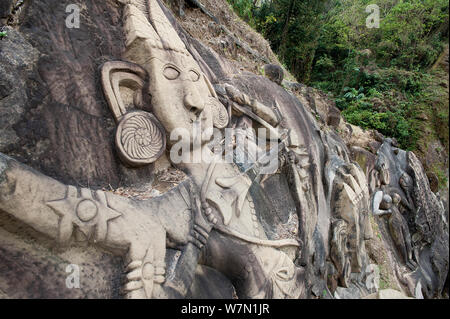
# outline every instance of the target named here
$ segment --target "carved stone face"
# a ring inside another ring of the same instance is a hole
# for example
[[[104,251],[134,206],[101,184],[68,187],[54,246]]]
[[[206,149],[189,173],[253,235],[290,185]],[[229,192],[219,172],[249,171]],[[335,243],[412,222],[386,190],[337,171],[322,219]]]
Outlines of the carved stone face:
[[[390,209],[392,206],[393,200],[391,196],[386,194],[386,195],[383,196],[383,200],[380,205],[381,208],[384,209]]]
[[[202,132],[213,127],[213,113],[209,101],[211,97],[210,90],[203,74],[195,61],[191,58],[176,54],[171,54],[170,59],[163,59],[153,56],[146,66],[146,68],[149,73],[149,94],[150,94],[154,113],[169,134],[180,128],[191,137],[191,142],[193,141],[194,123],[199,124]],[[209,141],[210,138],[202,134],[202,142]]]
[[[217,99],[214,89],[187,48],[165,15],[157,1],[153,0],[125,1],[124,18],[124,25],[126,37],[126,49],[123,58],[145,69],[148,76],[148,91],[150,95],[154,114],[165,129],[169,136],[174,135],[178,140],[169,140],[169,144],[174,144],[182,137],[185,142],[189,141],[196,146],[204,144],[211,139],[213,125],[219,127],[217,119],[218,109],[223,113],[227,112]]]
[[[403,173],[399,180],[399,183],[401,187],[405,190],[408,190],[412,185],[412,183],[410,177],[405,173]]]
[[[397,206],[401,201],[401,199],[400,195],[399,195],[396,193],[394,193],[392,197],[392,200],[393,204]]]

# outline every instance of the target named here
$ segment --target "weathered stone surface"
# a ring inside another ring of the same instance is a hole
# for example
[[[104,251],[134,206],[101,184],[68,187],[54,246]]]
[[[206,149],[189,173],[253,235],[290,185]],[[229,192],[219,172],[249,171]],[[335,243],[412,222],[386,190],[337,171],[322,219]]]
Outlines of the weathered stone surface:
[[[357,287],[346,288],[338,287],[335,292],[335,298],[338,299],[361,299],[361,294]]]
[[[82,29],[66,29],[63,20],[68,0],[49,7],[49,0],[29,3],[18,27],[10,29],[8,40],[0,43],[0,222],[0,296],[26,298],[117,298],[229,298],[361,298],[376,291],[366,244],[374,235],[370,218],[375,218],[402,289],[412,296],[420,289],[428,299],[439,296],[447,279],[448,265],[448,222],[443,206],[431,189],[423,168],[414,154],[400,150],[390,141],[371,147],[375,134],[345,124],[334,105],[322,94],[298,84],[290,86],[305,94],[300,98],[263,76],[241,71],[183,30],[170,10],[157,0],[113,0],[77,3],[83,8]],[[66,278],[65,267],[69,264],[82,265],[86,271],[82,276],[83,288],[75,292],[60,288]],[[112,192],[114,186],[155,187],[148,197],[140,198]],[[267,168],[263,162],[248,162],[248,156],[265,152],[269,147],[276,151],[277,166]],[[172,151],[176,144],[202,157],[200,161],[175,161]],[[237,137],[230,142],[225,137],[211,142],[207,132],[213,128],[223,133],[228,127]],[[233,161],[212,157],[213,151],[220,147],[230,147]],[[167,174],[155,174],[155,167],[164,167],[183,172],[186,178],[179,179]],[[263,128],[272,144],[259,145],[257,128]],[[390,216],[386,224],[383,215]]]
[[[18,133],[15,128],[21,121],[28,106],[29,101],[26,94],[23,93],[27,91],[27,79],[31,76],[33,68],[35,67],[39,57],[39,53],[24,37],[21,33],[12,28],[5,28],[9,36],[1,40],[0,51],[0,150],[5,150],[10,145],[18,144],[20,140]]]
[[[114,133],[114,123],[107,109],[99,81],[98,67],[104,62],[120,56],[124,46],[122,34],[121,8],[112,0],[98,2],[68,1],[50,1],[32,2],[26,6],[20,26],[8,30],[8,36],[0,42],[1,59],[0,72],[15,87],[8,96],[0,101],[1,121],[5,121],[0,127],[0,150],[45,173],[62,181],[78,185],[103,187],[116,186],[120,183],[137,183],[151,180],[151,167],[146,167],[137,171],[128,169],[119,163],[111,143]],[[81,29],[69,29],[65,27],[66,12],[65,7],[70,4],[78,4],[83,10]]]
[[[192,285],[189,290],[187,298],[198,299],[233,299],[236,295],[235,289],[231,283],[224,275],[217,271],[211,268],[204,266],[199,266],[196,272]]]
[[[373,193],[373,211],[376,216],[389,216],[389,229],[386,229],[386,224],[382,221],[382,217],[378,219],[378,224],[386,237],[391,237],[386,239],[394,254],[392,259],[398,280],[403,285],[410,296],[416,296],[416,289],[420,284],[424,297],[431,298],[439,296],[442,292],[448,273],[448,223],[444,206],[432,191],[427,177],[421,164],[414,153],[404,151],[394,147],[391,140],[385,140],[378,153],[377,161],[371,177],[377,181],[376,189]],[[403,269],[405,265],[408,269]]]
[[[399,291],[392,289],[383,289],[376,293],[367,296],[362,298],[363,299],[413,299],[415,298],[409,297]]]
[[[376,299],[414,299],[410,297],[409,297],[398,291],[391,289],[383,289],[385,290],[380,290],[378,293],[378,298]]]
[[[0,22],[4,22],[9,15],[10,15],[15,1],[13,0],[5,0],[0,3]]]
[[[439,190],[439,180],[435,173],[431,172],[430,171],[427,175],[427,176],[429,180],[430,188],[432,192],[437,193]]]
[[[328,118],[327,123],[329,126],[336,127],[336,128],[339,126],[341,119],[340,111],[338,110],[336,106],[330,105],[328,114]]]
[[[284,77],[284,71],[282,67],[278,65],[270,64],[268,64],[264,66],[264,72],[265,76],[271,80],[279,85],[281,85],[283,81]]]

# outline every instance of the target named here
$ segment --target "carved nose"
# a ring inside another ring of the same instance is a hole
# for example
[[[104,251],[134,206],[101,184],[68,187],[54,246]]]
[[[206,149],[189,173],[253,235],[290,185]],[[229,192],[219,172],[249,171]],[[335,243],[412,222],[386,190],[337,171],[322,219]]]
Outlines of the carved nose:
[[[193,88],[186,91],[184,98],[184,104],[185,106],[188,110],[196,115],[198,115],[203,111],[204,107],[204,101],[203,101],[195,88]]]

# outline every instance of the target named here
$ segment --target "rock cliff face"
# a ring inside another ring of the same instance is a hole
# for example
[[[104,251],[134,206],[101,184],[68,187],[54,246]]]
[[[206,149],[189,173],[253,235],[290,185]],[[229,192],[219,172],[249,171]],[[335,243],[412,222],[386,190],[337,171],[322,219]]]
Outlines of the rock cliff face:
[[[153,0],[55,1],[7,1],[0,5],[0,20],[7,35],[0,42],[0,298],[344,298],[362,298],[376,294],[380,289],[393,288],[411,297],[440,298],[448,285],[448,207],[432,190],[421,163],[413,153],[401,150],[390,140],[344,123],[334,105],[325,96],[296,82],[282,81],[282,70],[274,65],[265,67],[267,77],[257,74],[264,63],[278,63],[266,45],[251,43],[252,33],[240,40],[221,20],[208,1],[198,9],[184,7],[180,18],[178,3]],[[80,28],[67,28],[67,8],[74,3],[80,10]],[[198,29],[206,28],[204,34],[196,39],[192,21],[197,21]],[[217,35],[218,43],[205,41],[207,31]],[[186,152],[194,157],[180,159],[179,153]],[[226,8],[220,0],[217,8]]]

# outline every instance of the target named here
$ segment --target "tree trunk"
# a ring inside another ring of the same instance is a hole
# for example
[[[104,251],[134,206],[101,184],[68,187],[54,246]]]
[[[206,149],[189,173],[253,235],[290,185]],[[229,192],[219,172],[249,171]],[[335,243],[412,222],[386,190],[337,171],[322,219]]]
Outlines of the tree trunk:
[[[280,45],[280,51],[282,56],[284,56],[287,48],[286,41],[287,43],[287,37],[289,29],[289,22],[291,18],[294,5],[296,0],[290,0],[289,6],[288,10],[286,14],[286,18],[285,23],[283,28],[282,37]]]

